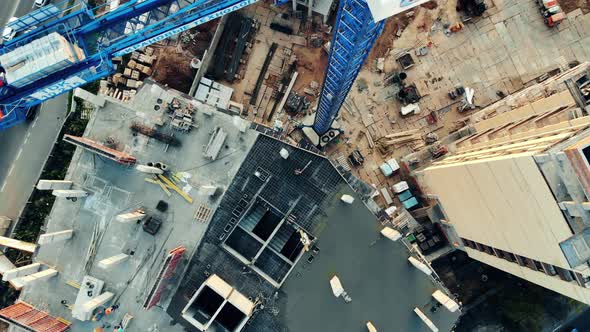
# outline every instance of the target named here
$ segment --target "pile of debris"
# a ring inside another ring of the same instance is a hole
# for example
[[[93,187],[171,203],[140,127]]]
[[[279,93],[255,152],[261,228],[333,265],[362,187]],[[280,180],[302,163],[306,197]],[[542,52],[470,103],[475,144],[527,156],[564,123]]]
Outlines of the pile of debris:
[[[167,106],[166,112],[170,115],[171,119],[170,125],[174,129],[182,132],[186,132],[190,131],[193,127],[198,129],[198,125],[195,122],[193,118],[195,111],[190,103],[187,107],[184,107],[177,98],[174,98]]]
[[[166,134],[160,132],[154,128],[146,126],[136,122],[134,122],[130,127],[131,131],[135,133],[140,133],[146,136],[151,137],[155,139],[171,146],[180,146],[180,141],[173,136]]]
[[[287,112],[296,113],[301,113],[305,111],[310,108],[311,102],[304,96],[300,96],[296,91],[291,91],[287,99],[285,108]]]
[[[424,147],[425,144],[420,133],[418,129],[414,129],[407,131],[391,134],[386,135],[378,139],[375,143],[377,147],[382,155],[387,155],[393,152],[397,149],[408,146],[414,151],[416,151]]]
[[[309,87],[304,88],[304,93],[308,95],[313,97],[317,97],[319,93],[320,84],[316,81],[311,81]]]
[[[151,76],[153,72],[152,66],[156,59],[155,51],[151,46],[144,49],[132,52],[130,61],[125,64],[122,57],[118,57],[113,59],[117,69],[117,72],[106,80],[101,80],[99,93],[127,102],[133,98],[137,92],[137,89],[142,85],[145,78]]]

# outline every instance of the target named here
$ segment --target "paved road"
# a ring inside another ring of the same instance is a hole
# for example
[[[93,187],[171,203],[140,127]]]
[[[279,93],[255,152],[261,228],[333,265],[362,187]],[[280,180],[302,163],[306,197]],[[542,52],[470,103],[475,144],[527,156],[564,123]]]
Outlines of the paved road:
[[[2,0],[0,3],[0,25],[3,27],[11,16],[21,16],[27,13],[32,9],[35,0],[22,0],[18,1]]]
[[[15,218],[24,206],[40,173],[53,144],[53,142],[61,127],[66,113],[67,103],[67,97],[63,95],[42,104],[39,114],[34,122],[20,124],[0,133],[0,214]],[[11,16],[21,16],[32,10],[34,0],[26,0],[14,1],[0,0],[0,27],[4,25]]]

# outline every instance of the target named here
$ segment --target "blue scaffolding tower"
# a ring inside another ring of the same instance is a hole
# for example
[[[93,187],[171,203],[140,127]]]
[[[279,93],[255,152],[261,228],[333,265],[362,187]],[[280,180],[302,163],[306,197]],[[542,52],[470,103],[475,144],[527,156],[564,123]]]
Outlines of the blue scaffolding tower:
[[[339,8],[329,55],[328,68],[326,72],[313,127],[314,131],[320,136],[326,133],[331,127],[341,107],[376,40],[382,31],[385,21],[375,22],[367,4],[366,0],[341,0]]]

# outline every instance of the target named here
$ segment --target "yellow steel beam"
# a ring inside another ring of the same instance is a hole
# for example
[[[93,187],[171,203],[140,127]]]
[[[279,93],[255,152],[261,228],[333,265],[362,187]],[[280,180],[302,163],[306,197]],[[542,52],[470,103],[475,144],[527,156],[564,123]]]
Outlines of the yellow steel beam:
[[[162,181],[173,190],[177,192],[180,195],[188,202],[191,204],[193,203],[193,199],[185,193],[179,188],[170,181],[169,179],[162,175],[158,175],[158,178]]]

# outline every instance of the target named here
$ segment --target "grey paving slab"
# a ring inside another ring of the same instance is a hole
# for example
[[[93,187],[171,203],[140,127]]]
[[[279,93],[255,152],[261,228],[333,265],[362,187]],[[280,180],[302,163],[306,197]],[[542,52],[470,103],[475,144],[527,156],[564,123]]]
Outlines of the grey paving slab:
[[[498,13],[491,16],[492,23],[496,24],[497,23],[504,21],[520,13],[521,9],[520,7],[515,4],[512,5],[504,8],[499,12]]]
[[[514,51],[518,48],[515,42],[511,36],[508,29],[507,29],[505,21],[503,21],[495,24],[495,28],[506,49],[510,52]]]
[[[488,27],[491,25],[493,25],[491,19],[489,18],[481,18],[481,19],[476,22],[475,21],[475,25],[481,34],[482,30],[483,29]]]
[[[588,36],[580,40],[580,43],[582,47],[585,51],[586,56],[590,57],[590,36]]]
[[[590,54],[585,52],[586,51],[581,41],[576,41],[570,45],[571,49],[574,54],[576,59],[588,59],[590,58]]]
[[[578,32],[580,36],[584,37],[586,36],[590,36],[590,13],[581,16],[577,16],[574,20],[574,25]]]

